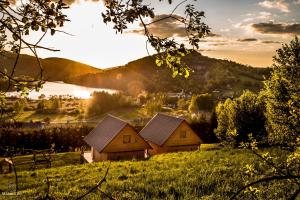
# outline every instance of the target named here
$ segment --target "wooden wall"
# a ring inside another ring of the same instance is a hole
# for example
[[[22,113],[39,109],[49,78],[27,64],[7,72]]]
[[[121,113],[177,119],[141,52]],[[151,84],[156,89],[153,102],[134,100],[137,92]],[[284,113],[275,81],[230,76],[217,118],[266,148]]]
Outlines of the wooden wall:
[[[158,145],[151,142],[148,142],[152,148],[152,149],[148,150],[149,154],[152,155],[158,154],[171,152],[186,151],[191,151],[198,150],[202,141],[190,127],[187,123],[187,122],[184,121],[174,132],[165,143],[161,146]],[[181,133],[183,130],[186,134],[186,138],[181,138]]]
[[[100,153],[96,150],[93,148],[92,149],[91,151],[92,155],[93,162],[94,160],[95,162],[107,160],[107,154],[105,153]]]
[[[102,152],[108,153],[115,152],[121,152],[138,151],[147,149],[151,148],[149,145],[131,126],[127,125],[128,126],[124,127],[118,135],[104,148]],[[130,143],[123,143],[123,136],[125,135],[130,135],[131,140]]]
[[[158,154],[169,153],[173,152],[188,151],[194,151],[199,149],[200,145],[196,144],[196,145],[177,146],[170,147],[166,146],[163,146],[161,147],[155,144],[151,143],[150,142],[152,149],[149,149],[148,152],[150,156]]]
[[[123,160],[140,159],[144,159],[145,157],[145,151],[143,150],[137,151],[121,152],[103,153],[99,153],[97,150],[93,149],[92,148],[93,160],[95,162],[96,162],[108,160]]]
[[[144,159],[145,157],[144,152],[145,154],[144,150],[140,150],[142,151],[136,151],[124,152],[108,153],[107,152],[108,160],[122,160],[139,159]]]
[[[181,146],[194,145],[198,145],[201,143],[203,143],[199,137],[197,135],[190,127],[187,122],[184,121],[174,132],[164,144],[163,146]],[[182,131],[186,132],[186,138],[181,138],[180,135]]]

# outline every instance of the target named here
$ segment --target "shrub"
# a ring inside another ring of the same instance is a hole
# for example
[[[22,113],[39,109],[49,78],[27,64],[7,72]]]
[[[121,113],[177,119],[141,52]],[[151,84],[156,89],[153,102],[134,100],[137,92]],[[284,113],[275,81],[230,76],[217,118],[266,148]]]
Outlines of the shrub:
[[[179,100],[178,98],[177,105],[178,109],[183,110],[187,110],[189,106],[189,101],[186,100],[182,98],[180,98]]]
[[[124,95],[120,93],[116,93],[110,94],[106,92],[94,92],[88,106],[87,110],[87,114],[89,115],[93,115],[102,114],[106,112],[110,111],[117,108],[123,107],[127,107],[132,105],[132,104],[129,100],[129,98]]]
[[[261,97],[249,91],[246,91],[239,97],[232,100],[228,99],[223,103],[219,103],[216,108],[216,112],[218,125],[215,131],[218,138],[223,142],[236,146],[238,146],[240,142],[244,142],[248,140],[248,134],[251,133],[254,138],[262,142],[266,136],[265,123],[266,120],[264,114],[264,104]]]
[[[214,132],[215,124],[214,119],[215,121],[215,118],[214,113],[208,120],[206,116],[202,114],[197,114],[199,115],[194,115],[194,116],[189,118],[188,121],[191,127],[203,141],[205,143],[214,143],[218,142],[218,140]]]

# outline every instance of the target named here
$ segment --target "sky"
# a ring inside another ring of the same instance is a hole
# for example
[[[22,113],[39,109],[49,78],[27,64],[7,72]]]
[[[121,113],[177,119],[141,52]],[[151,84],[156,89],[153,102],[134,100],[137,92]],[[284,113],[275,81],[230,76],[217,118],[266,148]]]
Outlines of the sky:
[[[231,60],[256,67],[267,67],[272,65],[272,58],[275,54],[276,49],[280,48],[282,43],[286,43],[293,39],[296,35],[300,36],[300,0],[196,0],[198,1],[191,0],[179,7],[174,14],[183,16],[186,3],[193,3],[197,9],[205,12],[205,16],[204,22],[210,27],[213,34],[209,37],[204,38],[200,44],[200,50],[202,54],[211,57]],[[91,65],[100,68],[105,68],[123,65],[131,61],[148,55],[146,48],[146,39],[143,35],[139,23],[134,23],[124,34],[116,34],[111,25],[107,25],[102,22],[101,12],[106,11],[102,1],[76,0],[67,0],[71,7],[65,11],[70,21],[64,26],[62,30],[71,34],[72,36],[61,33],[57,33],[53,36],[47,35],[41,44],[48,47],[52,47],[60,50],[59,52],[39,51],[40,57],[61,57],[70,59]],[[158,24],[153,25],[149,30],[155,35],[165,37],[173,37],[179,40],[184,40],[181,27],[175,22],[171,20],[166,20]],[[169,5],[166,0],[162,2],[155,0],[145,2],[155,8],[156,19],[170,13],[181,0],[173,0],[173,4]],[[36,41],[40,33],[36,33],[29,36],[29,41]],[[150,54],[155,52],[150,49]]]

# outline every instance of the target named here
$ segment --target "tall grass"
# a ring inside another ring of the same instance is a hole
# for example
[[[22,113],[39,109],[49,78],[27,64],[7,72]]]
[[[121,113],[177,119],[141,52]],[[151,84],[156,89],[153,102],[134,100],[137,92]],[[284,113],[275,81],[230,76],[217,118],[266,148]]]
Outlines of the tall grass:
[[[106,182],[102,187],[103,190],[118,199],[227,199],[245,183],[248,178],[245,174],[244,168],[246,164],[258,162],[258,158],[246,150],[221,149],[208,151],[202,150],[194,152],[185,152],[173,153],[155,156],[146,161],[128,161],[112,162]],[[46,185],[45,181],[48,176],[51,185],[50,194],[58,199],[73,199],[86,191],[97,183],[103,176],[109,163],[106,162],[69,166],[34,171],[19,172],[20,190],[21,192],[17,199],[30,199],[44,196]],[[283,190],[282,194],[276,185],[269,185],[267,195],[263,189],[260,198],[273,199],[276,197],[283,197],[286,191],[282,185]],[[6,191],[8,183],[13,182],[13,174],[0,175],[0,192]],[[87,199],[100,199],[100,192],[96,192],[87,196]],[[17,196],[0,196],[0,199],[13,199]]]

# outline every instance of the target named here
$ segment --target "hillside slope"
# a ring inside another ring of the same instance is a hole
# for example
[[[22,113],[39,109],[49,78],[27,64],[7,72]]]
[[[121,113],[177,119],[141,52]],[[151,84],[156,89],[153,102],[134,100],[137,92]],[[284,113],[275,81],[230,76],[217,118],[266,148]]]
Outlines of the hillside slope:
[[[77,77],[71,81],[75,83],[86,86],[110,88],[132,92],[138,92],[142,90],[153,92],[180,92],[182,89],[189,92],[210,92],[216,90],[224,92],[225,91],[229,91],[240,92],[245,89],[258,90],[262,87],[262,80],[264,80],[264,76],[268,76],[270,69],[266,68],[255,68],[239,64],[234,62],[206,57],[197,52],[193,52],[184,59],[187,64],[193,71],[188,79],[181,77],[172,78],[172,72],[165,67],[157,67],[155,64],[155,58],[149,56],[130,62],[126,65],[108,69],[96,74],[88,74]]]
[[[100,69],[78,62],[62,58],[47,58],[45,59],[40,59],[41,62],[44,69],[43,74],[44,79],[50,81],[63,81],[67,82],[74,77],[79,76],[90,73],[97,73],[101,71]],[[21,54],[18,64],[16,68],[15,75],[20,76],[39,77],[40,73],[40,69],[37,61],[35,57]],[[1,59],[0,68],[2,71],[5,67],[9,73],[10,73],[14,64],[16,54],[6,53],[4,55],[0,55],[0,61]]]
[[[111,163],[106,182],[101,186],[101,190],[109,194],[116,199],[129,199],[133,200],[148,199],[205,199],[209,200],[228,199],[240,188],[244,185],[246,180],[251,181],[259,179],[261,176],[254,174],[254,177],[247,176],[245,166],[248,164],[258,165],[259,159],[254,154],[249,151],[241,149],[222,149],[218,150],[203,150],[192,152],[184,152],[164,154],[155,156],[146,161],[116,161]],[[45,189],[47,187],[46,178],[48,178],[50,183],[50,196],[54,199],[75,199],[86,192],[97,184],[103,177],[110,162],[100,162],[97,163],[60,167],[34,171],[26,171],[18,172],[19,180],[19,191],[18,200],[27,200],[32,198],[41,199],[46,196]],[[280,184],[276,181],[262,187],[256,186],[260,192],[256,193],[255,199],[284,199],[287,195],[288,191],[293,191],[297,189],[289,188],[291,184]],[[4,175],[0,174],[0,191],[5,192],[11,188],[7,188],[14,183],[14,173]],[[86,196],[86,199],[107,199],[101,195],[101,192],[98,190]],[[253,199],[252,193],[241,193],[238,199]],[[273,155],[284,155],[284,152],[270,150]],[[16,196],[0,196],[0,199],[15,199]]]

